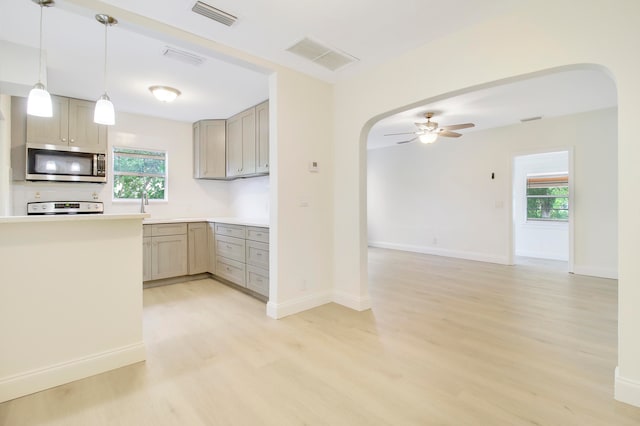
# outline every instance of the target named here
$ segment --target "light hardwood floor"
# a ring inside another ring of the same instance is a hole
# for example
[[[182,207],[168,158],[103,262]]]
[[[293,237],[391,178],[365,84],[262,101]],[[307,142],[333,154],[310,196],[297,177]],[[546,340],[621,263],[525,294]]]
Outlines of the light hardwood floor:
[[[203,280],[145,290],[145,340],[148,350],[148,361],[0,404],[0,425],[478,425],[640,425],[640,409],[613,401],[613,376],[616,363],[616,281],[565,274],[552,269],[528,266],[511,267],[379,249],[369,250],[372,311],[355,312],[333,303],[277,321],[266,318],[263,304],[212,280]]]

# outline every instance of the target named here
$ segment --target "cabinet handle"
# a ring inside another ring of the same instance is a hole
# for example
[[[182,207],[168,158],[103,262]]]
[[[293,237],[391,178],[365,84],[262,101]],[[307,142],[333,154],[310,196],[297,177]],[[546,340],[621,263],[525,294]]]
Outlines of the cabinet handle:
[[[262,254],[263,253],[259,252],[255,254],[258,256],[262,256]]]
[[[228,245],[226,245],[227,250],[228,249],[232,249],[232,247]]]
[[[265,167],[269,168],[267,167],[269,167],[268,163],[264,165],[266,166]]]
[[[67,141],[66,138],[61,138],[62,142],[66,142]]]
[[[75,141],[72,137],[70,140],[70,143],[74,143]]]

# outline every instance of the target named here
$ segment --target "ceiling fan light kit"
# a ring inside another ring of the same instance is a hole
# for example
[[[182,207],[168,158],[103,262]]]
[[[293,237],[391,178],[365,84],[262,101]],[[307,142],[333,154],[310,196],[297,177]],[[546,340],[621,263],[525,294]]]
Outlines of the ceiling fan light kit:
[[[430,132],[426,132],[426,133],[420,135],[419,138],[420,142],[424,144],[429,144],[434,143],[437,139],[438,135],[439,134]]]
[[[473,123],[458,124],[440,127],[437,122],[430,121],[434,114],[433,112],[428,112],[424,115],[428,122],[420,123],[413,123],[417,126],[418,130],[414,132],[397,133],[384,135],[387,136],[392,136],[406,134],[412,134],[416,135],[413,139],[397,142],[397,144],[404,144],[412,142],[418,139],[421,143],[428,144],[434,143],[439,136],[456,138],[461,136],[463,134],[452,131],[453,130],[475,127]]]

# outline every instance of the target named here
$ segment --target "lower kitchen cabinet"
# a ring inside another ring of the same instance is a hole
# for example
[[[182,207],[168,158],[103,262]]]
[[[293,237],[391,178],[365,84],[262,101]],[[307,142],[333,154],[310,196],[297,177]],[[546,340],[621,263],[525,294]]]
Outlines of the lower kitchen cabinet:
[[[268,228],[227,224],[223,223],[216,223],[214,228],[215,252],[215,270],[214,275],[229,281],[234,284],[244,287],[267,298],[269,294],[269,244],[269,232]]]
[[[269,228],[220,223],[193,222],[191,223],[175,223],[143,225],[143,281],[151,281],[207,273],[231,283],[249,289],[248,293],[265,297],[269,296]]]
[[[188,270],[187,255],[188,251],[187,242],[187,224],[159,224],[155,225],[143,225],[143,281],[155,280],[174,277],[183,275],[187,275]]]
[[[208,232],[208,227],[206,222],[201,222],[197,223],[188,223],[188,274],[191,275],[203,273],[207,272],[209,268],[209,255]]]
[[[151,276],[152,280],[174,277],[188,274],[187,254],[187,236],[186,235],[172,235],[168,236],[152,237],[152,261]]]

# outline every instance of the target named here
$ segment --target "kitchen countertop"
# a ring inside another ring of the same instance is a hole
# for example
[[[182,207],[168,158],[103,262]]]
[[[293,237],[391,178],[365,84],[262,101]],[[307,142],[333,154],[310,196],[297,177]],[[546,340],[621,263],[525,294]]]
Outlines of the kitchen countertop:
[[[207,222],[212,222],[232,224],[249,226],[264,227],[269,228],[269,223],[267,219],[238,218],[236,217],[211,217],[205,218],[201,217],[199,218],[148,218],[142,221],[144,225],[156,224],[175,223]]]
[[[150,217],[150,214],[146,213],[136,213],[134,214],[86,214],[64,215],[39,215],[17,216],[0,216],[0,224],[7,223],[30,223],[53,222],[76,221],[94,221],[117,220],[144,219]]]

